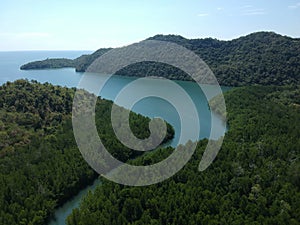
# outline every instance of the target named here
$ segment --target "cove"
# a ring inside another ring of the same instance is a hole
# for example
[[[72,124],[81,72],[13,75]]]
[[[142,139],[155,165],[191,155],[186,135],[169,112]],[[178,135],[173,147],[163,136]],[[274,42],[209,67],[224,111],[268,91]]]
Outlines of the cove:
[[[0,52],[0,69],[1,73],[0,80],[0,84],[18,79],[36,80],[42,83],[48,82],[55,85],[71,87],[76,87],[84,74],[75,72],[75,69],[71,68],[43,70],[20,71],[19,66],[29,61],[37,60],[49,57],[66,58],[74,58],[86,52],[81,51],[77,52],[72,51],[47,52]],[[181,128],[180,123],[180,117],[173,106],[163,99],[156,97],[149,97],[137,102],[132,109],[135,112],[151,118],[156,117],[160,117],[164,119],[174,127],[175,131],[175,137],[169,144],[174,147],[181,143],[178,142]],[[210,124],[211,116],[215,117],[217,121],[217,126],[223,129],[226,125],[216,114],[211,115],[207,100],[205,97],[201,88],[206,88],[209,92],[209,89],[213,90],[215,86],[205,85],[200,87],[194,82],[174,81],[184,89],[193,101],[197,110],[200,122],[200,134],[198,139],[208,138],[210,133]],[[100,184],[100,180],[98,178],[92,186],[88,186],[61,207],[56,209],[54,217],[49,224],[52,225],[61,225],[65,224],[65,220],[74,208],[78,207],[81,199],[88,191],[94,190],[96,186]],[[120,76],[112,76],[105,85],[100,94],[102,98],[113,100],[122,89],[137,78]],[[164,91],[164,87],[159,79],[150,78],[143,81],[140,88],[154,87]],[[139,95],[139,90],[132,90],[132,95]],[[216,139],[221,135],[216,132],[212,137]],[[167,94],[176,96],[178,93],[175,91]],[[229,89],[228,87],[221,87],[225,91]],[[98,75],[106,79],[105,75]]]
[[[148,97],[138,102],[132,109],[133,111],[152,118],[156,117],[160,117],[164,119],[174,127],[175,131],[175,138],[168,144],[175,147],[179,144],[184,144],[178,142],[181,127],[180,126],[180,118],[174,107],[165,100],[155,97]],[[200,120],[200,134],[199,139],[208,138],[210,133],[210,126],[211,114],[208,106],[208,102],[203,93],[201,88],[211,89],[216,87],[209,85],[202,85],[200,89],[197,83],[181,81],[174,81],[178,84],[187,92],[195,104]],[[65,220],[74,208],[78,207],[81,199],[87,191],[93,191],[100,182],[98,178],[93,185],[89,186],[72,199],[56,210],[53,220],[48,225],[63,225]],[[113,100],[119,92],[119,91],[136,78],[119,76],[113,76],[105,85],[100,94],[102,98]],[[150,79],[146,79],[141,88],[145,88],[149,85],[164,89],[162,88],[160,79]],[[227,125],[217,116],[219,115],[212,114],[218,122],[217,125],[221,128]],[[220,136],[219,132],[212,135],[215,140]],[[229,89],[228,87],[221,87],[224,92]],[[139,94],[138,91],[132,90],[133,94]],[[103,77],[104,80],[106,75],[97,75]],[[175,95],[178,93],[174,92],[169,94]]]

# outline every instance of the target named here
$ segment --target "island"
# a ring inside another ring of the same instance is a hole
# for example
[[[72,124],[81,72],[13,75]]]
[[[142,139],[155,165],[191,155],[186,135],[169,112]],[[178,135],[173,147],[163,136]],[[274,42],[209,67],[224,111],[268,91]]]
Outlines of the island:
[[[181,45],[194,52],[204,60],[214,73],[220,85],[229,86],[262,85],[275,85],[300,84],[300,39],[280,35],[273,32],[257,32],[229,41],[222,41],[210,38],[200,39],[187,39],[178,35],[157,35],[146,40],[155,40],[172,42]],[[158,75],[165,78],[176,80],[186,80],[191,81],[190,77],[182,71],[172,66],[154,62],[141,62],[126,67],[116,73],[119,75],[141,77],[150,76],[154,77]],[[111,49],[112,48],[102,48],[89,55],[83,55],[75,59],[46,59],[41,61],[31,62],[21,66],[21,70],[43,69],[47,69],[69,67],[75,68],[76,72],[85,72],[86,70],[93,61]]]

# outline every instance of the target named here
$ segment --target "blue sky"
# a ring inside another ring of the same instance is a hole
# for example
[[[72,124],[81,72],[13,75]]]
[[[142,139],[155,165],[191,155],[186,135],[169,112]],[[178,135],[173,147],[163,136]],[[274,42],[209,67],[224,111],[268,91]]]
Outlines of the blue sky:
[[[115,47],[127,45],[157,34],[177,34],[189,38],[198,38],[211,37],[226,40],[238,37],[256,31],[267,30],[294,37],[300,37],[300,0],[247,0],[243,1],[231,0],[104,0],[87,0],[83,1],[69,0],[0,0],[0,51],[21,50],[95,50],[101,47]]]

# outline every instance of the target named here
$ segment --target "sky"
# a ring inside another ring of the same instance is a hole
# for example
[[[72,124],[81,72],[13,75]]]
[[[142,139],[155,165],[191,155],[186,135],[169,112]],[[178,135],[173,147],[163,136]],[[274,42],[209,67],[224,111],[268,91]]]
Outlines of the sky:
[[[300,38],[300,0],[169,0],[86,0],[82,1],[72,0],[0,0],[0,51],[37,50],[94,50],[104,47],[120,47],[140,41],[157,34],[175,34],[190,38],[203,38],[210,37],[222,40],[229,40],[258,31],[272,31],[284,35]]]

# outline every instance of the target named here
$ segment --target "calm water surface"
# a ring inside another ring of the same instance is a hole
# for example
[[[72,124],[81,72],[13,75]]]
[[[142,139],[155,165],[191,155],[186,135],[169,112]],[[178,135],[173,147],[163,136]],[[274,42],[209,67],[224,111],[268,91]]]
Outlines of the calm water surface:
[[[72,68],[44,70],[36,70],[22,71],[18,68],[29,61],[40,60],[48,58],[75,58],[83,54],[91,53],[87,51],[34,51],[32,52],[0,52],[0,85],[8,81],[13,81],[19,79],[37,80],[42,83],[48,82],[57,85],[72,87],[76,87],[84,73],[78,73]],[[161,117],[171,124],[175,130],[175,138],[171,141],[170,145],[177,147],[181,128],[180,123],[180,118],[174,107],[169,103],[161,98],[153,97],[149,97],[139,101],[132,110],[143,115],[151,117]],[[211,116],[207,101],[201,89],[196,83],[190,82],[176,81],[188,94],[194,102],[198,112],[200,123],[200,134],[199,139],[208,138],[210,133],[210,126]],[[128,84],[135,80],[136,78],[116,76],[112,76],[105,85],[100,94],[103,98],[113,100],[122,89]],[[73,208],[78,207],[80,200],[89,190],[93,190],[99,182],[98,179],[93,185],[80,192],[80,193],[62,207],[58,209],[55,214],[56,219],[50,222],[50,225],[63,225],[66,217],[70,214]],[[164,90],[163,82],[159,79],[148,79],[143,81],[140,88],[145,88],[154,87],[160,90]],[[216,139],[223,133],[218,133],[219,127],[221,131],[226,125],[214,114],[212,115],[217,121],[217,131],[213,134],[213,138]],[[208,91],[213,91],[215,87],[207,85],[201,86]],[[132,90],[131,95],[138,95],[141,90]],[[195,126],[194,122],[191,118],[189,122],[191,126]],[[167,93],[175,96],[179,94],[175,91],[172,93]],[[186,138],[187,140],[190,134],[187,131]],[[223,90],[228,90],[228,87],[222,87]],[[98,75],[103,77],[104,80],[106,75]]]

